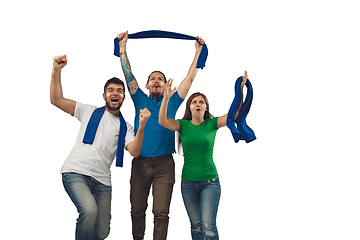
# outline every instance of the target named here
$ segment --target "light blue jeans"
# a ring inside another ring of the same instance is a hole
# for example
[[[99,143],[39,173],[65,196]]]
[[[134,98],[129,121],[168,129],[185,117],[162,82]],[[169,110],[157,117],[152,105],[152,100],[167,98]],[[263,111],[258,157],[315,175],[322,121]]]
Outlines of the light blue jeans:
[[[111,196],[112,190],[111,186],[104,185],[91,177],[80,174],[70,172],[68,173],[63,173],[62,177],[64,188],[75,205],[79,214],[76,226],[76,233],[75,240],[101,240],[106,238],[110,232],[111,206]]]
[[[218,208],[221,192],[221,188],[219,178],[207,181],[191,181],[182,179],[181,186],[182,195],[185,206],[190,220],[191,226],[191,235],[193,240],[202,240],[207,239],[218,240],[219,237],[216,225],[216,219]]]

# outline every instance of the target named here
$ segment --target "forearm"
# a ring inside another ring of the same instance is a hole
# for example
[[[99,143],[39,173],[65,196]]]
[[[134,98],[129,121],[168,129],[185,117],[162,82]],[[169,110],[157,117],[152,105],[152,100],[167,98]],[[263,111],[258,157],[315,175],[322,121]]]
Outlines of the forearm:
[[[138,88],[138,84],[133,74],[132,73],[130,64],[129,60],[127,56],[126,47],[120,47],[120,57],[121,65],[126,81],[127,86],[130,93],[132,95],[136,92]]]
[[[52,104],[65,112],[69,114],[74,115],[76,105],[75,101],[69,99],[65,99],[63,96],[61,81],[60,79],[61,71],[60,69],[53,69],[50,87],[50,100]]]
[[[140,155],[142,148],[143,138],[144,134],[144,130],[145,126],[140,124],[135,138],[133,142],[131,142],[129,147],[128,150],[130,154],[134,157],[138,157]]]
[[[167,108],[169,100],[169,98],[165,97],[164,96],[162,103],[160,107],[159,114],[159,124],[163,126],[164,127],[165,127],[167,120]]]
[[[50,88],[50,99],[52,104],[56,105],[56,102],[62,99],[63,99],[63,95],[61,82],[60,77],[61,79],[61,69],[57,69],[53,68],[52,73]]]
[[[186,78],[190,79],[192,81],[194,80],[198,71],[197,65],[198,59],[200,55],[201,51],[197,50],[194,57],[193,61],[190,67]]]
[[[160,108],[159,115],[159,124],[164,127],[170,130],[174,131],[178,131],[180,127],[179,123],[178,121],[167,117],[167,108],[169,100],[169,98],[165,97],[164,97]]]
[[[185,99],[195,78],[198,71],[198,68],[196,68],[198,59],[201,51],[196,50],[195,56],[187,74],[187,75],[184,80],[183,80],[179,86],[178,91],[179,96],[183,99]]]
[[[241,96],[241,103],[235,117],[235,119],[237,119],[241,109],[243,102],[243,89],[241,89],[241,93],[242,91]]]

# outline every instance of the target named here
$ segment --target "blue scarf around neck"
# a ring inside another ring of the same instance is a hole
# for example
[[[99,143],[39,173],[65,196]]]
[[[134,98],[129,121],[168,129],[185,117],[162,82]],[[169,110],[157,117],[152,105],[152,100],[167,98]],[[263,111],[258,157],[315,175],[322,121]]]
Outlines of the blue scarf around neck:
[[[240,140],[244,140],[248,143],[256,139],[254,131],[248,126],[246,122],[246,118],[250,109],[253,97],[253,91],[251,83],[248,78],[245,85],[247,88],[247,93],[246,98],[244,102],[241,107],[238,117],[235,119],[238,110],[241,104],[242,98],[241,83],[243,80],[242,76],[237,79],[235,86],[235,96],[228,113],[227,118],[227,126],[230,130],[236,143]]]
[[[128,34],[128,38],[136,39],[147,38],[169,38],[174,39],[193,40],[197,40],[197,38],[195,37],[183,34],[172,32],[157,30],[152,30],[148,31],[144,31],[132,34]],[[204,69],[202,68],[205,67],[206,58],[207,60],[208,50],[206,45],[204,42],[197,64],[197,68],[199,68]],[[119,43],[118,45],[119,39],[115,37],[114,42],[114,55],[120,57],[119,50]]]
[[[103,115],[105,111],[105,106],[103,106],[103,107],[95,109],[90,118],[84,135],[83,142],[83,143],[88,144],[93,144],[93,143],[98,126]],[[120,114],[120,126],[118,140],[117,148],[116,161],[116,166],[119,167],[123,167],[123,159],[125,140],[127,129],[126,121],[124,119],[121,113]]]

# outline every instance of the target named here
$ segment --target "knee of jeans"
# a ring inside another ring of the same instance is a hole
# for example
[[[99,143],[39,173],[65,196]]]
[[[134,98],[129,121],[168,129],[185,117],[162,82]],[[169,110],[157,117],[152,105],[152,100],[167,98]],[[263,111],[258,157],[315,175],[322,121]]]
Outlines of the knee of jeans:
[[[200,226],[196,228],[192,228],[191,231],[193,234],[196,234],[201,232],[201,227]]]
[[[199,222],[193,223],[195,224],[191,223],[191,232],[195,234],[198,233],[202,232],[201,231],[201,221],[197,221]]]
[[[104,239],[107,237],[108,237],[110,231],[110,227],[107,227],[109,228],[99,230],[98,234],[99,236],[99,238]]]
[[[204,235],[207,237],[212,238],[216,236],[217,234],[217,232],[216,225],[210,225],[205,223],[204,226]]]
[[[82,209],[80,212],[80,218],[86,221],[88,221],[95,222],[97,218],[97,208],[95,207],[89,207]]]
[[[169,218],[168,214],[159,213],[155,211],[153,211],[154,217],[154,219],[159,220],[168,220]]]

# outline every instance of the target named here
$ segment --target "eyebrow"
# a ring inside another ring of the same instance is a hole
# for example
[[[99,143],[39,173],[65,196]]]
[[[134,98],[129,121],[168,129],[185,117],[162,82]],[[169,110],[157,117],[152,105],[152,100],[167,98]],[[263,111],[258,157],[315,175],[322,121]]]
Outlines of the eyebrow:
[[[111,87],[110,87],[106,90],[114,90],[115,88]],[[124,91],[124,89],[122,88],[117,88],[115,89],[118,90]]]
[[[163,80],[163,77],[158,77],[158,79]],[[155,79],[157,77],[152,77],[151,80]]]

